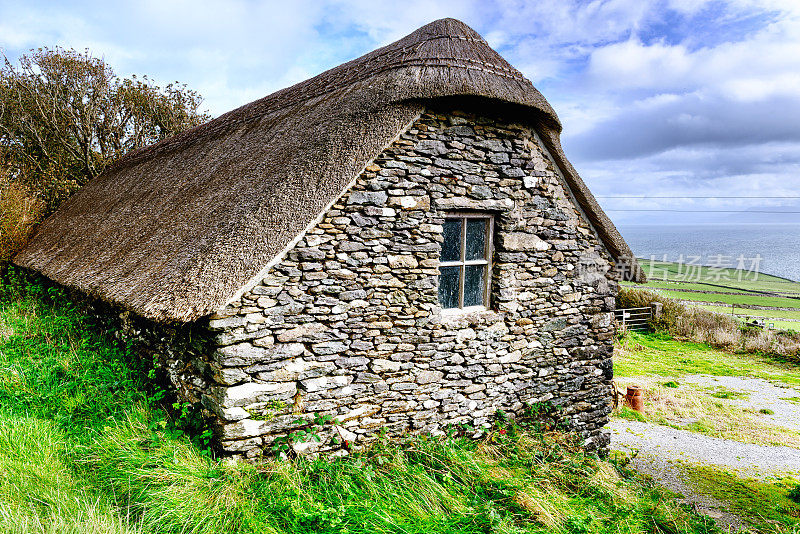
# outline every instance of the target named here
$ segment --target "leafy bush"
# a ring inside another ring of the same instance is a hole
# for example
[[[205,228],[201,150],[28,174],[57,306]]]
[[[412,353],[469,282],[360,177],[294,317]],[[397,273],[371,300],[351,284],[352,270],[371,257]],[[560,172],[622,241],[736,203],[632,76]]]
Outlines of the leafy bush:
[[[79,187],[102,172],[109,164],[129,151],[156,142],[204,122],[208,117],[198,112],[202,98],[184,85],[171,84],[162,89],[146,77],[119,78],[103,60],[92,56],[88,51],[81,53],[74,50],[41,48],[19,57],[19,66],[15,66],[6,58],[0,72],[0,160],[8,166],[15,181],[23,184],[45,203],[49,212]]]
[[[653,302],[657,302],[662,304],[662,313],[660,318],[652,321],[652,325],[655,330],[668,330],[671,324],[674,324],[677,318],[685,314],[687,309],[684,305],[672,299],[667,298],[653,291],[627,288],[621,287],[616,300],[616,304],[617,308],[649,308]]]
[[[18,68],[6,58],[0,69],[0,274],[6,264],[25,244],[40,221],[79,188],[128,151],[146,146],[204,122],[209,116],[198,112],[202,98],[184,85],[174,84],[161,88],[146,77],[118,78],[103,60],[74,50],[40,48],[20,57]]]
[[[44,212],[44,203],[34,197],[23,187],[16,183],[4,184],[0,179],[0,266],[9,261],[13,256],[28,241]]]

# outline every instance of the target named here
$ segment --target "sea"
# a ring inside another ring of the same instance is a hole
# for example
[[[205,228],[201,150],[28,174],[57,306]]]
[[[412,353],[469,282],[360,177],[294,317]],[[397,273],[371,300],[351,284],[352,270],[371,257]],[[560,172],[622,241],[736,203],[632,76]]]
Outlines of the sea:
[[[620,225],[618,228],[636,256],[643,258],[687,263],[691,262],[718,267],[744,268],[785,278],[800,282],[800,224],[783,224],[703,224],[681,225]]]

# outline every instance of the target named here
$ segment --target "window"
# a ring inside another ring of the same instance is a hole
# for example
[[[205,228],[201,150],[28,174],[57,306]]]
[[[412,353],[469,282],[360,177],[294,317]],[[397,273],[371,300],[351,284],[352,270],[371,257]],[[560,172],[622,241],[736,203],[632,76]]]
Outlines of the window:
[[[446,217],[443,227],[443,239],[440,261],[439,290],[438,291],[439,301],[443,309],[467,308],[477,306],[489,306],[489,285],[493,219],[485,215],[469,214],[454,214]]]

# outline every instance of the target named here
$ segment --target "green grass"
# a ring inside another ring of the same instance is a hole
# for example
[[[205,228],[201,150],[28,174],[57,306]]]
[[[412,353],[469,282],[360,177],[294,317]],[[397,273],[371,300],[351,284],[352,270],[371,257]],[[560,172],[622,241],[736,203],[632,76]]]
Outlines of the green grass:
[[[738,316],[750,317],[757,316],[780,319],[779,318],[800,319],[800,311],[786,310],[772,310],[748,309],[736,307],[733,313]],[[730,315],[731,310],[731,306],[721,306],[699,305],[695,307],[714,312]],[[797,328],[800,328],[800,322],[796,323]],[[791,321],[786,322],[791,324]]]
[[[772,325],[775,329],[796,332],[800,332],[800,323],[796,322],[783,321],[777,320],[766,320],[767,325]]]
[[[139,532],[137,526],[127,519],[113,503],[113,499],[109,499],[86,484],[70,460],[69,440],[53,422],[45,419],[4,414],[0,416],[0,531],[10,533],[44,532],[81,534],[85,533],[128,534]]]
[[[777,297],[753,295],[724,294],[702,293],[686,292],[675,290],[667,290],[657,289],[659,293],[667,297],[682,300],[709,302],[717,302],[725,304],[734,305],[738,304],[768,306],[784,308],[800,308],[800,300],[784,297]]]
[[[710,393],[710,396],[715,398],[722,399],[747,399],[750,395],[746,393],[738,391],[730,390],[726,388],[717,388],[714,392]]]
[[[151,393],[154,389],[147,377],[147,367],[109,334],[97,330],[58,293],[35,286],[32,292],[2,297],[0,304],[0,532],[180,533],[496,533],[717,532],[710,521],[679,507],[669,496],[626,469],[582,452],[568,436],[498,428],[482,441],[454,437],[437,439],[422,437],[383,441],[368,451],[345,458],[232,464],[212,457],[175,431]]]
[[[4,306],[0,319],[0,328],[14,333],[0,340],[0,404],[6,410],[54,421],[60,429],[80,439],[85,437],[84,427],[97,427],[126,413],[132,406],[145,400],[143,391],[146,371],[134,368],[124,351],[113,339],[87,332],[88,325],[68,303],[50,310],[29,300]]]
[[[677,289],[692,290],[707,292],[733,293],[746,291],[746,290],[738,288],[720,286],[709,283],[695,282],[685,282],[654,280],[649,280],[644,284],[639,284],[638,287],[644,287],[650,289],[658,289],[675,290]],[[634,287],[638,285],[631,284],[625,284]]]
[[[726,288],[739,291],[764,291],[787,294],[800,294],[800,283],[776,276],[763,273],[751,273],[747,271],[738,271],[734,269],[713,269],[707,266],[693,267],[690,275],[686,276],[689,268],[686,264],[682,265],[672,262],[652,262],[648,259],[639,258],[639,262],[651,282],[662,284],[666,282],[685,284],[687,288],[694,288],[694,284],[714,288],[713,291],[721,291]]]
[[[791,386],[800,386],[800,372],[797,365],[779,362],[774,359],[752,354],[736,354],[712,348],[705,344],[681,341],[676,340],[666,334],[642,334],[630,332],[621,343],[621,351],[615,356],[615,375],[625,377],[653,375],[664,377],[677,378],[689,374],[703,374],[721,376],[747,376],[779,381]]]
[[[634,410],[626,406],[621,406],[615,416],[625,419],[633,421],[643,422],[647,422],[647,419],[643,413]]]
[[[720,282],[719,284],[710,282],[652,279],[643,284],[624,282],[622,284],[631,287],[644,287],[649,289],[680,290],[687,290],[711,293],[736,294],[771,296],[800,297],[800,283],[790,282],[775,284],[764,283],[760,284],[749,282],[738,283],[734,282]]]
[[[773,293],[779,296],[800,296],[800,283],[789,282],[778,284],[765,284],[759,287],[751,282],[741,283],[743,284],[719,282],[721,285],[710,282],[685,282],[676,280],[668,281],[661,279],[650,279],[644,284],[636,284],[624,282],[623,284],[635,287],[645,287],[649,289],[686,290],[720,293],[751,293],[755,294],[764,293]]]
[[[800,505],[790,499],[790,493],[799,483],[791,478],[768,481],[741,478],[729,472],[705,466],[684,466],[684,473],[687,480],[694,488],[718,499],[726,504],[729,511],[744,519],[759,532],[786,533],[796,533],[800,528]]]

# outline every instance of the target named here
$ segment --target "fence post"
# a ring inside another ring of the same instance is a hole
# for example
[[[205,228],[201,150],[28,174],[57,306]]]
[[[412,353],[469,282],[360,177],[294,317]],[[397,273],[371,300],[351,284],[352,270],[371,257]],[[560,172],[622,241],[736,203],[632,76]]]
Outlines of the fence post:
[[[651,308],[651,317],[653,320],[657,319],[661,317],[663,305],[659,302],[651,302],[650,306]]]

